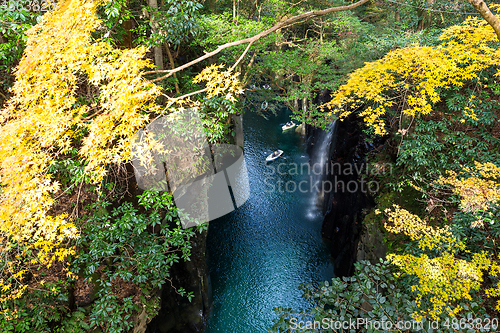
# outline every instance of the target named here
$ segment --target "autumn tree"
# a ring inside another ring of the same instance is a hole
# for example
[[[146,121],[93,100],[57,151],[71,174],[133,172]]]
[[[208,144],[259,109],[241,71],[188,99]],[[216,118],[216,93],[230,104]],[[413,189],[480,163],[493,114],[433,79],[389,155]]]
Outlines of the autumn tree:
[[[116,170],[124,170],[131,157],[134,134],[154,119],[188,106],[204,107],[215,99],[224,107],[216,117],[207,112],[204,119],[209,138],[214,142],[224,138],[224,127],[232,113],[236,113],[236,103],[243,90],[237,72],[247,61],[249,67],[256,55],[252,48],[262,39],[311,19],[319,33],[319,45],[308,44],[305,50],[323,52],[321,46],[326,34],[336,30],[320,18],[333,13],[355,9],[369,0],[363,0],[347,5],[323,9],[304,7],[293,15],[285,12],[275,24],[252,24],[254,16],[261,20],[264,9],[277,9],[265,1],[242,7],[248,15],[245,24],[255,30],[243,36],[236,34],[199,57],[176,66],[169,56],[170,69],[160,69],[163,60],[156,59],[157,69],[146,57],[148,47],[118,48],[112,45],[114,30],[129,13],[123,2],[69,0],[60,2],[27,32],[28,39],[23,56],[17,68],[10,98],[0,114],[0,163],[2,190],[0,213],[1,264],[0,287],[2,326],[3,331],[38,329],[55,321],[72,326],[86,316],[82,311],[71,311],[61,299],[67,299],[71,283],[80,275],[99,286],[98,300],[93,306],[89,324],[111,332],[124,330],[120,326],[124,321],[131,325],[129,318],[138,308],[131,298],[119,299],[110,281],[124,281],[134,286],[144,298],[168,280],[168,269],[174,261],[189,256],[189,239],[193,234],[177,225],[178,215],[169,194],[145,193],[133,204],[117,197],[116,185],[110,179]],[[429,113],[433,103],[439,102],[441,90],[479,78],[478,72],[496,66],[492,31],[482,22],[471,20],[465,26],[450,28],[443,36],[443,46],[398,50],[370,67],[383,79],[375,81],[372,72],[361,69],[339,91],[330,105],[334,108],[363,102],[370,104],[362,115],[378,134],[385,131],[384,114],[393,112],[398,100],[403,113],[412,116]],[[181,42],[186,31],[193,31],[199,6],[191,2],[187,16],[162,16],[161,9],[176,11],[184,9],[179,2],[165,1],[149,14],[156,47],[167,42],[166,49]],[[242,49],[232,55],[228,65],[208,65],[188,80],[196,89],[184,92],[177,86],[175,97],[158,83],[228,50],[237,47]],[[29,317],[38,310],[25,305],[39,303],[40,299],[53,301],[35,322]],[[82,192],[91,197],[90,216],[76,212]],[[462,114],[465,122],[478,116],[471,93]],[[312,85],[311,78],[320,70],[318,65],[304,73],[302,82]],[[148,251],[153,251],[161,269],[153,268],[151,262],[142,259]],[[71,192],[77,197],[76,210],[63,204]],[[415,69],[424,68],[436,70],[437,79]],[[237,11],[239,2],[235,0],[234,23],[243,22]],[[70,315],[72,322],[65,323],[57,311]],[[115,21],[103,21],[97,16],[100,11]],[[367,94],[355,86],[361,83],[368,87]],[[402,100],[398,94],[403,92],[409,97]],[[292,73],[283,73],[283,80]],[[49,272],[52,279],[44,280]],[[109,200],[115,200],[111,209]]]
[[[495,31],[488,21],[470,17],[462,24],[444,29],[436,46],[414,46],[397,49],[353,72],[346,83],[333,93],[331,102],[325,105],[325,112],[331,112],[341,119],[354,112],[362,119],[368,133],[387,136],[390,143],[384,152],[371,158],[389,158],[396,163],[398,170],[390,179],[377,179],[389,187],[375,198],[380,210],[370,214],[370,218],[384,225],[385,236],[392,244],[387,260],[380,263],[360,262],[353,277],[337,278],[316,288],[310,285],[303,286],[304,296],[313,302],[312,309],[298,312],[287,309],[277,309],[279,317],[273,328],[276,332],[290,331],[290,318],[300,316],[321,321],[325,319],[344,320],[360,318],[391,322],[395,331],[402,331],[397,325],[398,320],[422,320],[426,323],[437,318],[450,324],[439,328],[445,332],[482,330],[466,321],[472,317],[487,318],[498,309],[498,253],[497,248],[500,226],[498,167],[500,143],[497,129],[498,119],[498,39]],[[406,208],[391,205],[409,192],[411,196]],[[497,326],[490,326],[489,331],[497,330]],[[372,331],[388,331],[378,327]],[[365,326],[361,331],[371,331]]]
[[[242,91],[235,69],[239,60],[230,68],[220,65],[209,66],[192,79],[205,87],[197,91],[174,98],[154,83],[204,60],[226,48],[255,41],[297,21],[359,6],[367,0],[351,5],[304,13],[286,20],[245,40],[225,44],[195,60],[171,69],[153,70],[153,62],[144,58],[149,49],[143,46],[127,49],[114,47],[110,39],[116,24],[106,25],[97,17],[100,10],[118,22],[116,11],[120,9],[104,1],[69,0],[60,2],[27,32],[28,39],[23,57],[15,71],[16,80],[11,90],[12,95],[0,114],[0,162],[2,189],[0,216],[1,259],[0,294],[2,300],[0,328],[4,331],[48,330],[47,325],[56,325],[62,331],[86,329],[96,326],[107,332],[119,332],[132,326],[131,316],[143,308],[137,299],[118,297],[117,281],[130,284],[144,300],[150,314],[154,313],[158,298],[149,296],[169,279],[169,267],[181,258],[188,259],[192,230],[181,228],[170,194],[144,193],[138,199],[125,200],[112,177],[126,169],[126,163],[131,160],[134,134],[153,119],[176,111],[185,106],[203,106],[189,97],[205,92],[206,99],[219,98],[231,107],[217,121],[226,121]],[[71,288],[80,277],[98,289],[97,300],[93,303],[90,315],[67,305]],[[82,211],[81,202],[86,198],[94,202]],[[25,304],[46,304],[44,312]],[[74,196],[75,208],[64,203]],[[174,34],[169,34],[168,42],[177,43]],[[221,140],[220,131],[210,137],[214,140]],[[144,77],[152,74],[164,76],[154,79]],[[206,117],[207,127],[212,120],[217,130],[217,122]]]

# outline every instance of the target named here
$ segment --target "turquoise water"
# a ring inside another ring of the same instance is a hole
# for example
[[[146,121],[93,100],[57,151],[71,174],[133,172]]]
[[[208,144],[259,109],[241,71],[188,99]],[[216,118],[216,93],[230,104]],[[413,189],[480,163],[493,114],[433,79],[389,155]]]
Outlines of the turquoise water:
[[[213,306],[207,325],[207,333],[253,333],[266,332],[275,317],[273,307],[307,308],[310,304],[301,298],[300,283],[317,282],[331,279],[333,271],[328,248],[321,238],[321,228],[322,216],[313,203],[316,193],[312,193],[305,182],[301,188],[306,191],[293,190],[293,185],[303,181],[309,182],[309,175],[293,173],[293,163],[305,165],[309,160],[302,139],[292,130],[282,134],[281,126],[290,119],[289,111],[284,110],[277,116],[269,115],[269,121],[254,112],[248,112],[244,115],[245,159],[248,171],[251,193],[249,200],[234,212],[210,222],[207,244],[208,261],[213,295]],[[265,157],[275,149],[283,149],[285,159],[279,159],[266,166]],[[283,175],[278,174],[278,165]],[[289,185],[287,192],[285,185],[287,181]],[[283,181],[279,189],[277,183]]]

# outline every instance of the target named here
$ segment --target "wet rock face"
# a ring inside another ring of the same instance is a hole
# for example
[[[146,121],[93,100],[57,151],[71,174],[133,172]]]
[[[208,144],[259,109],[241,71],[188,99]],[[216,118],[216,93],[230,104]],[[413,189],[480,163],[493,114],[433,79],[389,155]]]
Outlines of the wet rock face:
[[[162,289],[161,298],[161,308],[158,314],[148,326],[146,333],[189,333],[200,332],[205,328],[205,324],[211,302],[210,297],[210,288],[208,276],[208,271],[205,258],[206,238],[206,231],[202,234],[198,234],[192,243],[190,261],[180,261],[172,266],[171,271],[172,281],[172,285],[177,288],[182,287],[188,292],[193,292],[193,297],[190,303],[186,297],[178,295],[168,280]]]
[[[388,250],[387,244],[385,243],[383,238],[384,236],[379,226],[373,223],[367,223],[366,218],[365,218],[363,231],[358,245],[357,257],[357,261],[363,260],[367,260],[373,263],[378,262],[379,258],[384,258]]]
[[[322,228],[322,235],[330,244],[331,254],[334,261],[334,272],[336,276],[347,276],[353,274],[354,266],[357,256],[358,243],[362,228],[363,210],[367,205],[367,196],[362,189],[359,179],[359,172],[362,168],[365,152],[364,135],[353,114],[338,124],[336,142],[335,146],[332,145],[330,153],[330,170],[327,174],[327,180],[333,184],[333,190],[325,195],[323,210],[325,215]]]
[[[323,208],[324,218],[322,228],[322,234],[329,244],[334,264],[334,272],[336,276],[348,276],[354,274],[354,263],[358,260],[368,260],[375,261],[384,256],[387,249],[380,231],[375,225],[364,225],[365,212],[374,206],[371,189],[362,175],[366,170],[365,158],[367,153],[374,148],[373,144],[366,143],[366,137],[355,114],[353,114],[337,124],[337,131],[330,148],[328,164],[325,181],[330,182],[332,190],[324,193]],[[308,127],[306,137],[309,155],[317,143],[320,129]],[[375,138],[375,146],[380,146],[386,143],[387,137]]]
[[[346,119],[337,123],[336,135],[332,139],[330,147],[328,164],[324,181],[329,183],[330,191],[323,193],[322,207],[324,218],[322,229],[322,234],[329,244],[334,262],[335,276],[348,276],[353,274],[355,261],[359,258],[364,258],[368,256],[357,254],[365,248],[363,242],[369,241],[373,243],[373,237],[363,237],[360,244],[360,238],[362,233],[365,208],[372,206],[373,202],[370,196],[370,191],[365,180],[360,175],[366,171],[365,156],[374,146],[365,142],[365,135],[354,113]],[[316,146],[320,145],[321,129],[306,126],[306,142],[309,155],[311,156]],[[385,139],[376,139],[382,143]]]

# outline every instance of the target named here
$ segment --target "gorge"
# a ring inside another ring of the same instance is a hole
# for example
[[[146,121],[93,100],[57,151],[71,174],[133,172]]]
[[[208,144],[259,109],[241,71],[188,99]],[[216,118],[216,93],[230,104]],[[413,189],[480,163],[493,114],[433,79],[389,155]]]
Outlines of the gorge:
[[[257,112],[246,112],[243,117],[244,148],[250,183],[251,193],[250,199],[241,207],[229,214],[210,222],[206,243],[206,257],[208,268],[204,268],[203,257],[204,235],[199,236],[200,241],[196,241],[194,261],[174,266],[174,274],[183,278],[175,280],[188,290],[193,290],[202,301],[188,302],[168,288],[160,314],[149,326],[150,332],[176,332],[183,333],[200,331],[206,323],[206,332],[263,332],[272,325],[274,307],[295,308],[308,308],[310,303],[301,298],[301,292],[298,288],[301,283],[318,283],[330,279],[335,275],[348,275],[352,270],[361,228],[361,211],[365,204],[362,193],[343,193],[325,185],[339,175],[328,173],[327,164],[334,160],[352,162],[353,154],[363,143],[354,121],[335,122],[325,130],[306,126],[304,138],[292,131],[282,133],[281,125],[290,119],[291,111],[284,108],[275,115],[269,113],[266,120]],[[265,164],[265,156],[276,149],[284,150],[284,156],[270,164]],[[345,181],[358,181],[356,175],[341,179]]]

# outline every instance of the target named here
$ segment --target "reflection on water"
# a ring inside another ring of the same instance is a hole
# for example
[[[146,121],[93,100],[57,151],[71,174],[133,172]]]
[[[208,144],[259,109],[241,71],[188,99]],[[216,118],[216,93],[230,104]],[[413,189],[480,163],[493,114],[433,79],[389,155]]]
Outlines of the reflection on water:
[[[268,121],[254,113],[247,112],[244,117],[245,153],[251,192],[249,200],[235,211],[210,223],[207,244],[208,259],[213,295],[213,307],[208,323],[207,332],[240,333],[251,333],[266,332],[275,317],[273,307],[305,308],[310,305],[302,299],[298,286],[302,283],[323,281],[331,278],[333,270],[328,250],[321,238],[321,216],[319,211],[308,209],[316,194],[309,191],[310,175],[291,172],[294,163],[299,164],[308,163],[309,159],[299,135],[292,130],[285,133],[281,133],[281,127],[289,118],[289,112],[283,111],[276,117],[271,115]],[[284,151],[283,157],[266,166],[265,157],[277,148]],[[296,185],[304,181],[302,189],[308,189],[301,192]]]

